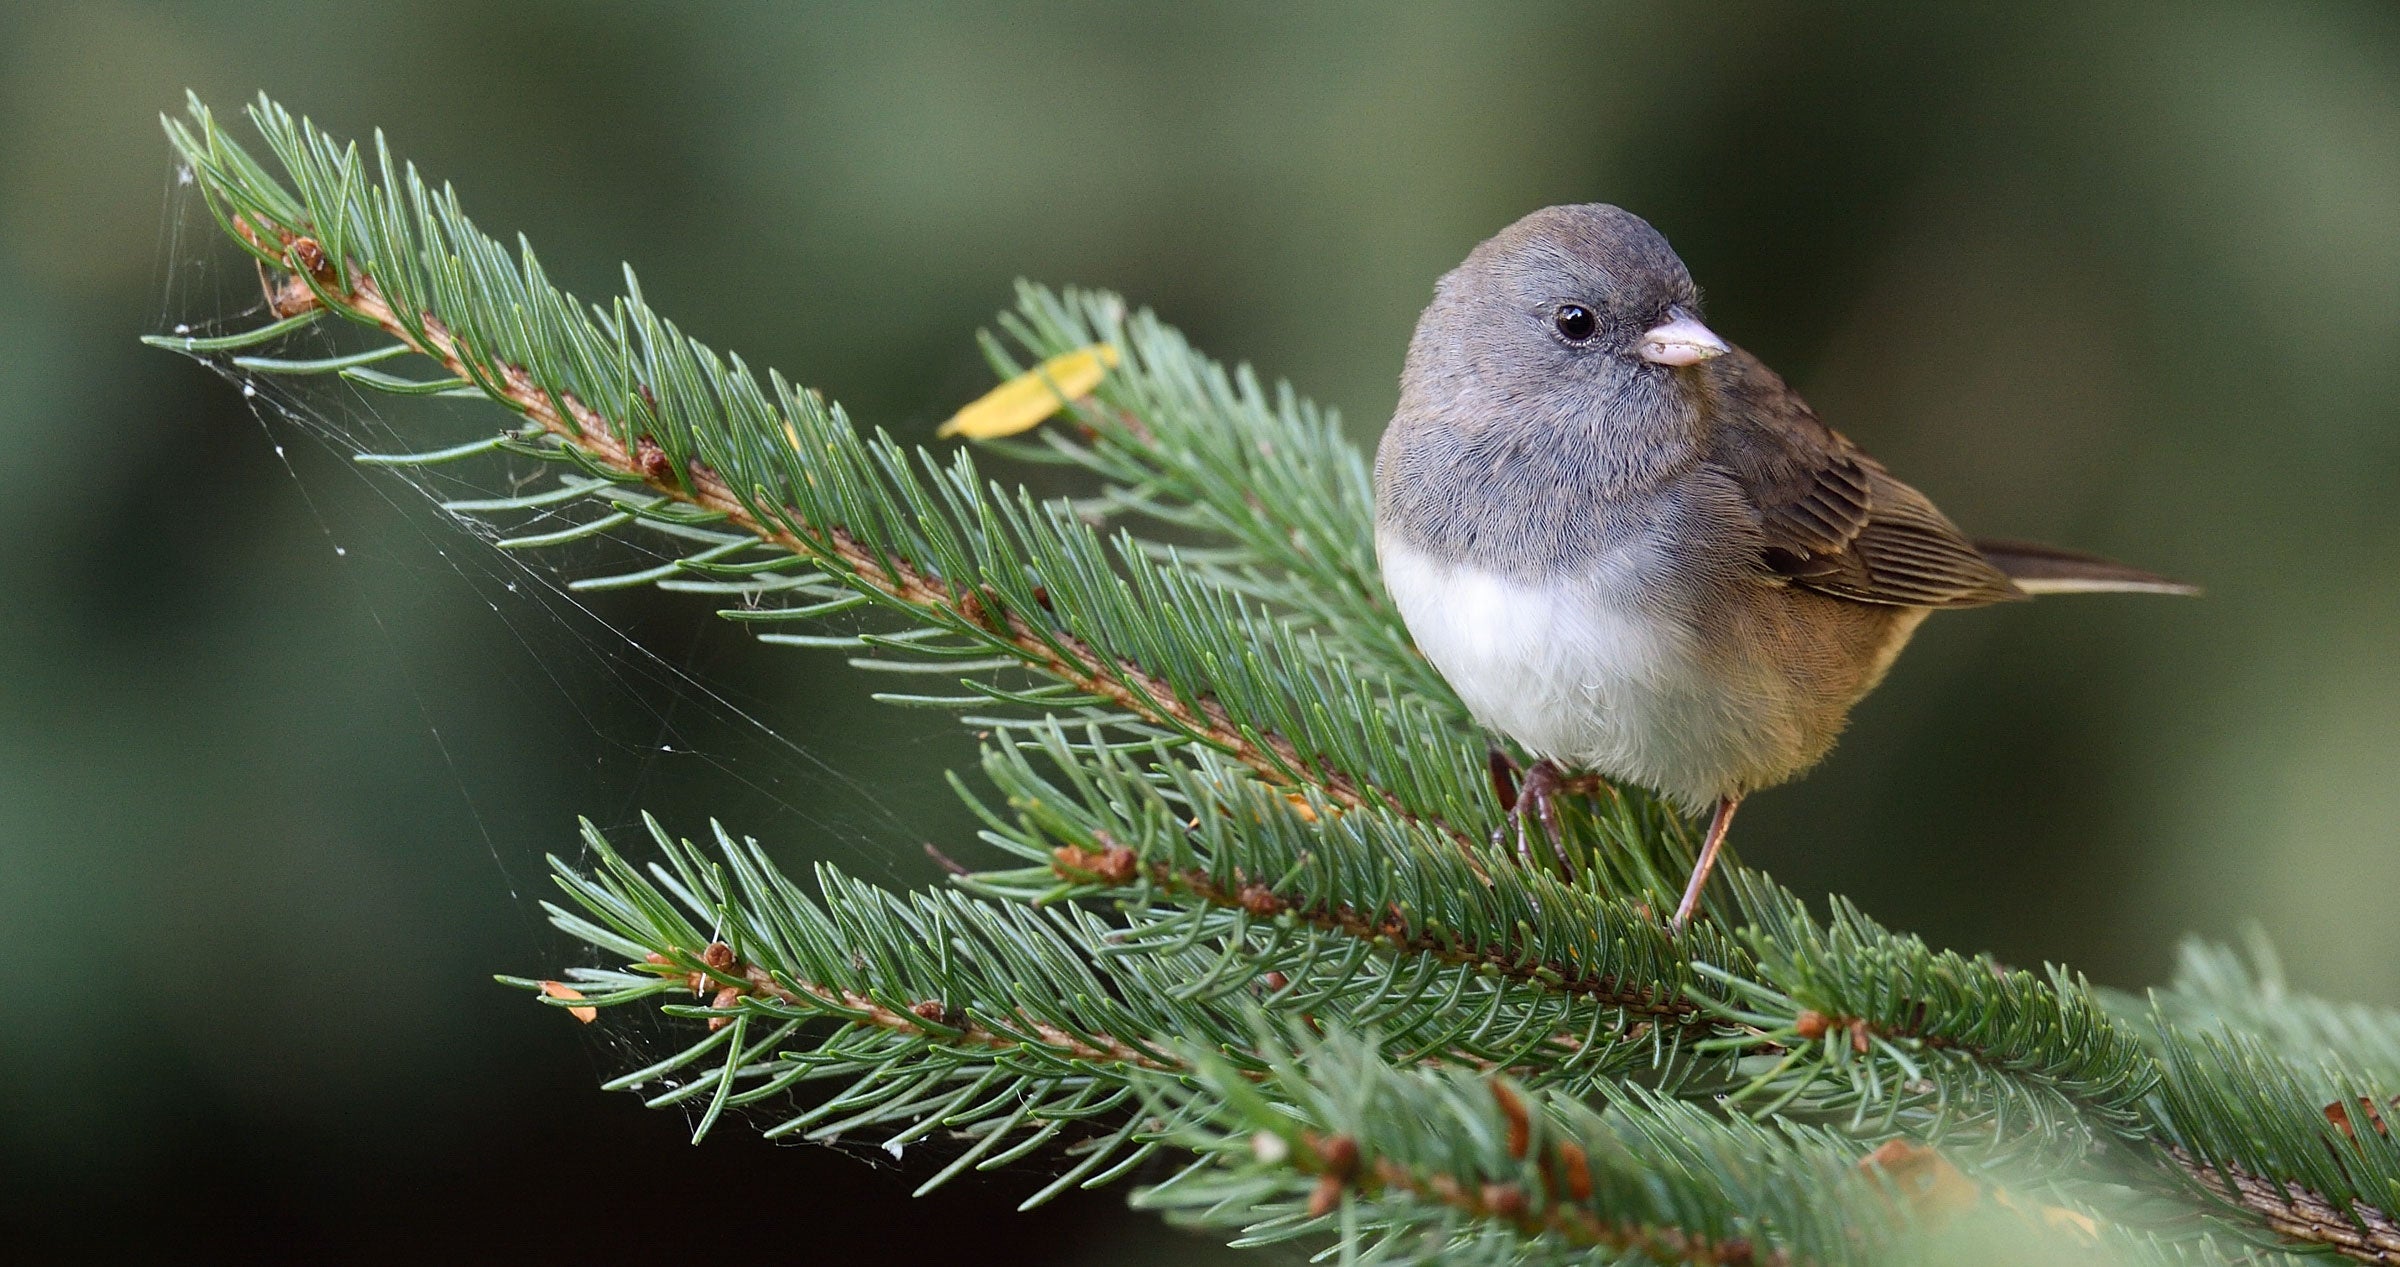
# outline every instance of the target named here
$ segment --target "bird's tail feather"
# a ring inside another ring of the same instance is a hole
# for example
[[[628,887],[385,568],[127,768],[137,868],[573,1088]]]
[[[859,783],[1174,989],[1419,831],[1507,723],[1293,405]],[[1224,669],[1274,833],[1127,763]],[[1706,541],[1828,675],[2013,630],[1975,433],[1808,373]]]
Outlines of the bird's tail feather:
[[[1973,545],[1985,558],[2028,594],[2091,592],[2138,592],[2197,596],[2201,589],[2091,554],[2039,544],[2006,540],[1977,540]]]

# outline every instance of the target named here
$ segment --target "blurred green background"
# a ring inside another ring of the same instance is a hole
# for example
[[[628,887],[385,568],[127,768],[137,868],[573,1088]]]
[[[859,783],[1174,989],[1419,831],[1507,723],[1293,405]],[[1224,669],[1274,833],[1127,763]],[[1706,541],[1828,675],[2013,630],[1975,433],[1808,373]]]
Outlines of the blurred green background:
[[[1824,769],[1746,810],[1738,846],[1805,894],[1838,891],[1932,940],[2138,987],[2165,973],[2177,937],[2263,924],[2307,987],[2400,1003],[2400,9],[2388,3],[1967,5],[1119,6],[125,3],[11,5],[0,21],[0,450],[15,456],[0,519],[0,1083],[0,1242],[56,1255],[108,1245],[194,1258],[629,1260],[671,1247],[1058,1264],[1227,1259],[1094,1195],[1016,1217],[1026,1176],[977,1179],[912,1205],[929,1165],[817,1148],[773,1150],[735,1128],[691,1149],[685,1119],[594,1090],[628,1055],[489,983],[490,972],[553,972],[566,952],[538,926],[539,855],[571,846],[575,813],[623,826],[645,805],[696,832],[706,815],[887,881],[924,877],[920,843],[965,839],[937,772],[972,749],[944,719],[877,708],[832,655],[749,645],[674,596],[632,596],[556,621],[396,481],[361,478],[298,427],[260,428],[226,382],[134,340],[170,319],[172,167],[154,119],[191,86],[227,114],[261,88],[342,135],[380,128],[500,237],[527,230],[566,285],[604,295],[633,260],[654,303],[697,335],[829,391],[866,421],[918,436],[989,381],[971,340],[1021,276],[1112,287],[1341,411],[1364,444],[1388,416],[1404,341],[1434,277],[1519,213],[1556,201],[1614,200],[1658,224],[1708,291],[1711,325],[1776,364],[1826,415],[1975,530],[2097,548],[2209,586],[2207,600],[2067,599],[1933,620]],[[618,643],[623,627],[793,740],[786,750]]]

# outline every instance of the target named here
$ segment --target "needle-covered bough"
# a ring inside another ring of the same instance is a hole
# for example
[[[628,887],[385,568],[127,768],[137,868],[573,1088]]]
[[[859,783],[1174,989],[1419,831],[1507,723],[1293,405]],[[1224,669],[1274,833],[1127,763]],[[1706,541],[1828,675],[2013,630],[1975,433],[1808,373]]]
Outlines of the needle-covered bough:
[[[635,860],[589,827],[550,914],[598,963],[511,982],[579,1019],[647,1007],[689,1038],[610,1084],[693,1109],[702,1135],[734,1107],[778,1138],[927,1141],[926,1190],[968,1169],[1026,1168],[1031,1205],[1070,1189],[1138,1177],[1135,1203],[1256,1245],[1296,1240],[1390,1261],[1803,1263],[1969,1261],[2260,1262],[2311,1249],[2400,1264],[2399,1016],[2293,996],[2267,966],[2196,950],[2176,986],[2143,999],[2103,994],[2068,970],[2021,971],[1894,934],[1838,900],[1825,918],[1740,865],[1680,937],[1663,927],[1694,852],[1691,825],[1639,793],[1563,808],[1559,856],[1537,869],[1490,844],[1504,819],[1485,781],[1485,747],[1457,700],[1412,649],[1375,576],[1367,468],[1330,414],[1195,354],[1175,332],[1109,295],[1025,288],[986,350],[1011,387],[958,424],[984,436],[1065,421],[997,448],[1085,471],[1091,496],[1069,505],[985,478],[976,459],[858,430],[836,404],[685,337],[638,292],[590,305],[552,286],[528,244],[503,249],[381,143],[363,153],[262,100],[249,112],[272,163],[252,158],[198,102],[166,127],[227,237],[258,261],[265,307],[154,342],[252,377],[333,373],[372,391],[476,395],[500,407],[485,437],[362,462],[550,464],[534,492],[447,506],[511,551],[637,534],[665,563],[574,583],[710,593],[770,642],[850,648],[862,668],[920,674],[939,685],[891,701],[952,710],[987,735],[980,769],[954,780],[985,823],[980,850],[1003,863],[930,891],[893,892],[831,870],[790,877],[755,843],[714,824],[695,844],[654,823]]]

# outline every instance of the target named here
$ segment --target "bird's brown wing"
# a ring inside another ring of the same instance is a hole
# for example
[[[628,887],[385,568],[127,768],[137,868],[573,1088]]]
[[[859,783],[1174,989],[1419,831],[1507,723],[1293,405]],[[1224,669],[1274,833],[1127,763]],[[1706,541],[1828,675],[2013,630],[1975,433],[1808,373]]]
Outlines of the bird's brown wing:
[[[1761,565],[1797,586],[1857,602],[1918,607],[1967,607],[2027,597],[1921,493],[1901,481],[1818,418],[1770,369],[1739,349],[1708,363],[1713,462],[1733,475],[1748,498],[1764,538]]]

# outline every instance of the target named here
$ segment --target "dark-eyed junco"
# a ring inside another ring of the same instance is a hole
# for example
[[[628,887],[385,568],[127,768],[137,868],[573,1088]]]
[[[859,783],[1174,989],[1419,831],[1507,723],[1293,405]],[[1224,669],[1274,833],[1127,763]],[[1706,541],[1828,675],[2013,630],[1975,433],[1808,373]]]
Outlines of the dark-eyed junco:
[[[1398,409],[1377,453],[1377,542],[1385,583],[1418,646],[1478,718],[1540,758],[1515,796],[1520,833],[1579,772],[1651,786],[1692,812],[1714,807],[1702,850],[1672,922],[1678,929],[1690,918],[1737,806],[1747,794],[1792,778],[1826,754],[1854,704],[1876,685],[1927,613],[2065,591],[2195,592],[2189,587],[2090,555],[2032,545],[1970,540],[1920,494],[1822,422],[1775,373],[1701,324],[1696,289],[1683,263],[1650,224],[1614,206],[1591,204],[1538,210],[1481,245],[1440,281],[1409,348]]]

